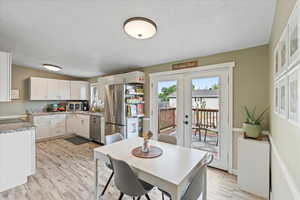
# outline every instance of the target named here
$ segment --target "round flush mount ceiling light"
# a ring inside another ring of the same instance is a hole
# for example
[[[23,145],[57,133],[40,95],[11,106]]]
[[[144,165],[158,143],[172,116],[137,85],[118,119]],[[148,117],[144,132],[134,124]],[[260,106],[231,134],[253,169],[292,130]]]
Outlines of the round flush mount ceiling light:
[[[157,26],[156,26],[155,22],[150,19],[142,17],[134,17],[126,20],[123,27],[125,32],[132,37],[136,38],[137,39],[148,39],[152,37],[156,34],[157,30]]]
[[[58,66],[50,64],[43,64],[43,67],[51,71],[58,71],[62,70],[62,68]]]

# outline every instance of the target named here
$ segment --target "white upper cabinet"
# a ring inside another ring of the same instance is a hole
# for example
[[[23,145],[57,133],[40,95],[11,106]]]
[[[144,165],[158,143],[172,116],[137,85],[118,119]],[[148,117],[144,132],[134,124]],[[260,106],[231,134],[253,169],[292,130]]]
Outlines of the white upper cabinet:
[[[135,72],[131,72],[122,74],[113,75],[111,76],[101,77],[97,79],[97,83],[103,84],[106,85],[116,84],[129,83],[140,83],[144,84],[145,82],[145,75],[143,72],[137,71],[133,71]]]
[[[6,102],[11,100],[11,62],[12,58],[10,53],[2,52],[0,52],[0,102]]]
[[[89,83],[84,81],[71,81],[71,100],[89,100]]]
[[[64,80],[48,79],[48,100],[69,100],[70,98],[70,81]]]
[[[48,90],[47,93],[48,94],[47,97],[48,100],[57,100],[61,99],[59,97],[59,84],[58,80],[52,79],[47,79]]]
[[[65,80],[49,79],[45,78],[31,77],[30,80],[30,100],[88,100],[89,98],[89,84],[88,82],[80,81],[71,81]]]
[[[30,100],[48,100],[48,79],[35,77],[31,77],[30,80]]]
[[[71,85],[70,81],[64,80],[57,80],[58,82],[59,87],[58,92],[59,90],[59,96],[60,100],[70,100],[71,89],[70,86],[71,88],[70,83]]]

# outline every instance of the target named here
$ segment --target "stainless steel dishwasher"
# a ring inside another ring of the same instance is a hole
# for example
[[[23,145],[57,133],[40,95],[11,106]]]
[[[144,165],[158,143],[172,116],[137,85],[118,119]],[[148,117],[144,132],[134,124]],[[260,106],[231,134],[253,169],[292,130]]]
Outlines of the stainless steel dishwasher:
[[[90,118],[90,139],[96,142],[101,143],[101,130],[102,132],[101,123],[101,116],[91,115]]]

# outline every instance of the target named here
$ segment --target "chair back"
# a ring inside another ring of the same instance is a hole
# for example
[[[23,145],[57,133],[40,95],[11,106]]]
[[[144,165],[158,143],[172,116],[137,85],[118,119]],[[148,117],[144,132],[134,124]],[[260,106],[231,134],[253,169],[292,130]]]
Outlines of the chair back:
[[[113,158],[108,155],[108,157],[110,160],[112,164],[114,172],[114,180],[115,184],[119,191],[125,194],[133,197],[140,196],[144,195],[146,193],[143,186],[139,180],[138,179],[136,175],[125,161],[119,160]]]
[[[213,155],[211,154],[209,154],[206,160],[193,178],[191,182],[186,191],[181,199],[182,200],[197,200],[203,191],[200,189],[203,184],[204,184],[203,181],[204,179],[200,176],[205,176],[207,175],[202,172],[204,172],[206,167],[213,161]]]
[[[105,137],[106,143],[106,144],[110,144],[123,140],[123,136],[119,133],[114,133],[116,134],[108,135]]]
[[[158,140],[158,141],[162,142],[176,145],[177,144],[177,140],[176,136],[168,135],[160,134]]]

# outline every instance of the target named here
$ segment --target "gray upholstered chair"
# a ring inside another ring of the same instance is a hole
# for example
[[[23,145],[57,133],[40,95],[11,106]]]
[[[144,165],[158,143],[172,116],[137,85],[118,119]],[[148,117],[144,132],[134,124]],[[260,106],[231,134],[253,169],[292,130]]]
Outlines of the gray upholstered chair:
[[[107,145],[123,140],[123,136],[119,133],[114,133],[116,134],[108,135],[105,137],[106,146]],[[112,171],[112,172],[101,194],[102,195],[104,195],[105,191],[106,191],[109,184],[114,174],[113,168],[111,163],[110,160],[107,160],[105,164],[107,168],[111,169]]]
[[[153,186],[141,180],[139,180],[137,176],[130,167],[125,161],[119,160],[113,158],[108,155],[109,158],[112,164],[115,175],[114,176],[115,185],[120,192],[119,200],[123,198],[124,194],[133,197],[134,200],[136,196],[138,200],[143,196],[146,196],[147,200],[150,200],[148,193],[152,190]]]
[[[202,181],[201,177],[202,175],[202,170],[206,167],[212,162],[214,158],[213,154],[209,153],[211,154],[208,154],[207,158],[201,167],[198,171],[193,178],[191,182],[187,188],[184,194],[181,198],[181,200],[197,200],[203,191],[200,190],[200,186],[203,184]],[[165,195],[171,200],[171,195],[167,192],[164,191],[160,189],[162,193],[162,199],[164,200],[164,197]]]
[[[177,140],[176,136],[170,135],[161,134],[160,136],[159,134],[158,141],[162,142],[176,145],[177,144]]]

